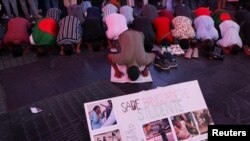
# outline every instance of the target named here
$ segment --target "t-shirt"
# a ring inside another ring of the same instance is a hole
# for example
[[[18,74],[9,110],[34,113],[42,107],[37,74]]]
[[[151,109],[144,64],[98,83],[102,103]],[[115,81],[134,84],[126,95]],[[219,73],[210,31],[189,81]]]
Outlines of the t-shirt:
[[[182,16],[178,16],[176,17],[172,20],[172,24],[174,28],[172,31],[172,34],[175,38],[180,39],[193,39],[195,36],[195,32],[192,26],[192,22],[188,17]]]
[[[97,40],[99,41],[105,38],[105,33],[102,20],[98,18],[87,18],[84,23],[83,25],[83,29],[84,33],[83,36],[84,40],[88,42],[92,42]]]
[[[115,13],[114,13],[107,16],[106,21],[107,29],[106,34],[108,39],[116,40],[121,33],[128,29],[126,19],[123,15]]]
[[[101,9],[97,7],[91,7],[87,9],[87,15],[85,19],[92,18],[97,18],[102,19],[101,13]]]
[[[102,8],[103,14],[103,18],[105,22],[106,17],[111,14],[116,13],[118,12],[118,8],[114,5],[110,3],[106,5]]]
[[[57,43],[58,45],[71,44],[76,44],[80,42],[81,41],[82,33],[82,29],[81,24],[79,19],[73,16],[67,16],[61,20],[59,25],[60,27],[59,32],[57,38]]]
[[[227,47],[231,46],[235,44],[239,46],[240,47],[242,47],[242,41],[239,35],[240,26],[235,22],[231,20],[227,20],[223,22],[219,25],[219,26],[221,33],[221,37],[223,38],[217,41],[217,45],[221,46],[222,47]]]
[[[125,5],[127,6],[122,6],[119,10],[120,14],[124,15],[126,17],[127,21],[128,24],[132,23],[134,19],[133,14],[133,8],[129,6]]]
[[[142,32],[144,34],[145,38],[144,42],[145,48],[146,51],[149,52],[151,51],[153,47],[153,43],[156,41],[156,37],[153,27],[151,20],[145,17],[139,17],[135,18],[135,19],[133,23],[133,28],[138,31]]]
[[[153,22],[154,26],[156,30],[156,39],[157,43],[162,43],[160,42],[164,39],[167,39],[167,41],[172,42],[173,42],[173,37],[172,35],[170,26],[171,22],[167,17],[157,17]]]
[[[219,37],[217,29],[215,28],[213,19],[209,16],[200,16],[196,18],[195,17],[194,23],[196,30],[196,38],[202,40],[210,39],[211,40],[217,40]]]
[[[148,18],[152,21],[158,16],[157,13],[157,8],[154,6],[150,4],[147,4],[143,6],[142,10],[142,14],[143,16]]]
[[[190,7],[185,5],[180,5],[176,7],[175,10],[174,14],[176,17],[179,16],[185,16],[192,20],[193,18],[192,11]]]
[[[17,17],[9,20],[8,23],[7,31],[3,38],[3,43],[6,44],[11,44],[15,42],[13,41],[18,41],[20,43],[29,43],[29,36],[28,31],[30,27],[30,25],[29,21],[24,18]]]
[[[58,22],[60,21],[61,10],[57,8],[52,8],[48,9],[46,16],[46,17],[51,18],[52,18]]]
[[[119,37],[119,43],[121,47],[121,52],[117,54],[112,54],[112,59],[113,63],[116,63],[122,65],[126,65],[127,67],[136,66],[145,66],[152,62],[154,59],[155,55],[152,53],[146,53],[144,47],[144,36],[142,32],[140,32],[132,30],[130,30],[123,32]]]

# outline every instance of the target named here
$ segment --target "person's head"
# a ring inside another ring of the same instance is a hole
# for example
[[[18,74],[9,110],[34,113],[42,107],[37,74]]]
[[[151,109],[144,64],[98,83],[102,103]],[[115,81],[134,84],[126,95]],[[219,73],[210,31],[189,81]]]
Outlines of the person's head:
[[[180,45],[182,49],[188,49],[189,47],[189,40],[187,39],[181,39],[179,42]]]
[[[112,134],[112,136],[116,136],[116,131],[113,131]]]
[[[108,103],[110,107],[112,107],[112,103],[111,100],[108,100]]]
[[[100,42],[96,40],[97,41],[92,42],[92,45],[93,51],[99,51],[100,50],[100,46],[101,46]]]
[[[94,107],[93,110],[94,111],[98,114],[101,113],[100,105],[99,107],[98,105]]]
[[[64,55],[68,56],[72,54],[73,52],[74,45],[72,44],[65,44],[64,46],[63,44],[63,49]]]
[[[140,75],[140,71],[138,67],[134,66],[130,66],[132,67],[128,67],[127,70],[128,78],[133,81],[137,80],[138,79]]]
[[[231,46],[231,54],[233,55],[237,55],[240,51],[240,47],[237,45],[235,44]]]
[[[13,56],[15,57],[19,57],[23,55],[23,49],[21,45],[12,45],[11,51]]]
[[[40,56],[46,56],[48,53],[48,46],[46,45],[41,45],[37,46],[37,54]]]

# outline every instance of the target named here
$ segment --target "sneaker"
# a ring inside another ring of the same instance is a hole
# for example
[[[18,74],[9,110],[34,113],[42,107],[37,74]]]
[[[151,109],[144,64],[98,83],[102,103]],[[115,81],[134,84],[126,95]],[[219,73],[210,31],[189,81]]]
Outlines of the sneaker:
[[[191,48],[189,48],[186,53],[184,57],[190,59],[193,53],[193,49]]]
[[[199,52],[197,47],[193,49],[192,58],[199,58]]]
[[[162,68],[160,69],[166,70],[170,69],[169,63],[168,65],[164,60],[160,59],[158,59],[156,58],[154,62],[154,65],[157,67]]]
[[[176,62],[176,59],[174,55],[173,55],[169,52],[165,52],[161,55],[161,59],[166,59],[170,61],[171,62]]]
[[[216,60],[224,60],[224,56],[225,56],[221,48],[220,48],[216,46],[215,46],[212,52],[209,53],[209,59]]]
[[[185,53],[182,48],[178,45],[171,45],[169,48],[172,50],[173,54],[178,56],[182,55],[186,54]]]
[[[164,61],[167,65],[168,63],[170,68],[174,68],[178,67],[176,60],[175,62],[170,62],[169,60],[165,59]]]

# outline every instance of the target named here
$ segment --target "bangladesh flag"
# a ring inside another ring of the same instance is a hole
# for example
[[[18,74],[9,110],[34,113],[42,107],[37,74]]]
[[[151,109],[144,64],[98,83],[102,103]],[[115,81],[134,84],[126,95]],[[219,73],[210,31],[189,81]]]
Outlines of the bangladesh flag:
[[[59,28],[57,23],[54,19],[50,18],[44,18],[40,20],[36,23],[36,24],[33,30],[32,35],[33,40],[36,45],[54,45],[56,43],[57,33],[58,35],[58,30]]]
[[[231,16],[227,11],[223,10],[219,10],[215,11],[215,12],[213,16],[213,19],[215,23],[215,26],[218,27],[219,27],[220,24],[224,21],[228,20],[232,20]]]

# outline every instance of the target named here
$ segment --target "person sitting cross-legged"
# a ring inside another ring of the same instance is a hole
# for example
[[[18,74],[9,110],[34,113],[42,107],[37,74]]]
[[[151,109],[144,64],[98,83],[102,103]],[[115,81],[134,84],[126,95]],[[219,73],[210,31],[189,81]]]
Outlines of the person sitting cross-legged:
[[[130,80],[135,81],[139,78],[140,74],[142,74],[145,78],[149,74],[148,70],[151,62],[153,62],[155,57],[155,54],[151,53],[146,53],[144,47],[144,36],[142,32],[140,32],[132,30],[127,30],[120,35],[118,39],[121,47],[121,49],[120,53],[116,54],[109,54],[108,57],[109,60],[112,65],[112,66],[115,71],[115,77],[120,78],[121,78],[123,74],[118,68],[117,64],[121,65],[125,65],[127,68],[127,73]],[[144,70],[140,72],[139,67],[141,66],[145,66]]]

